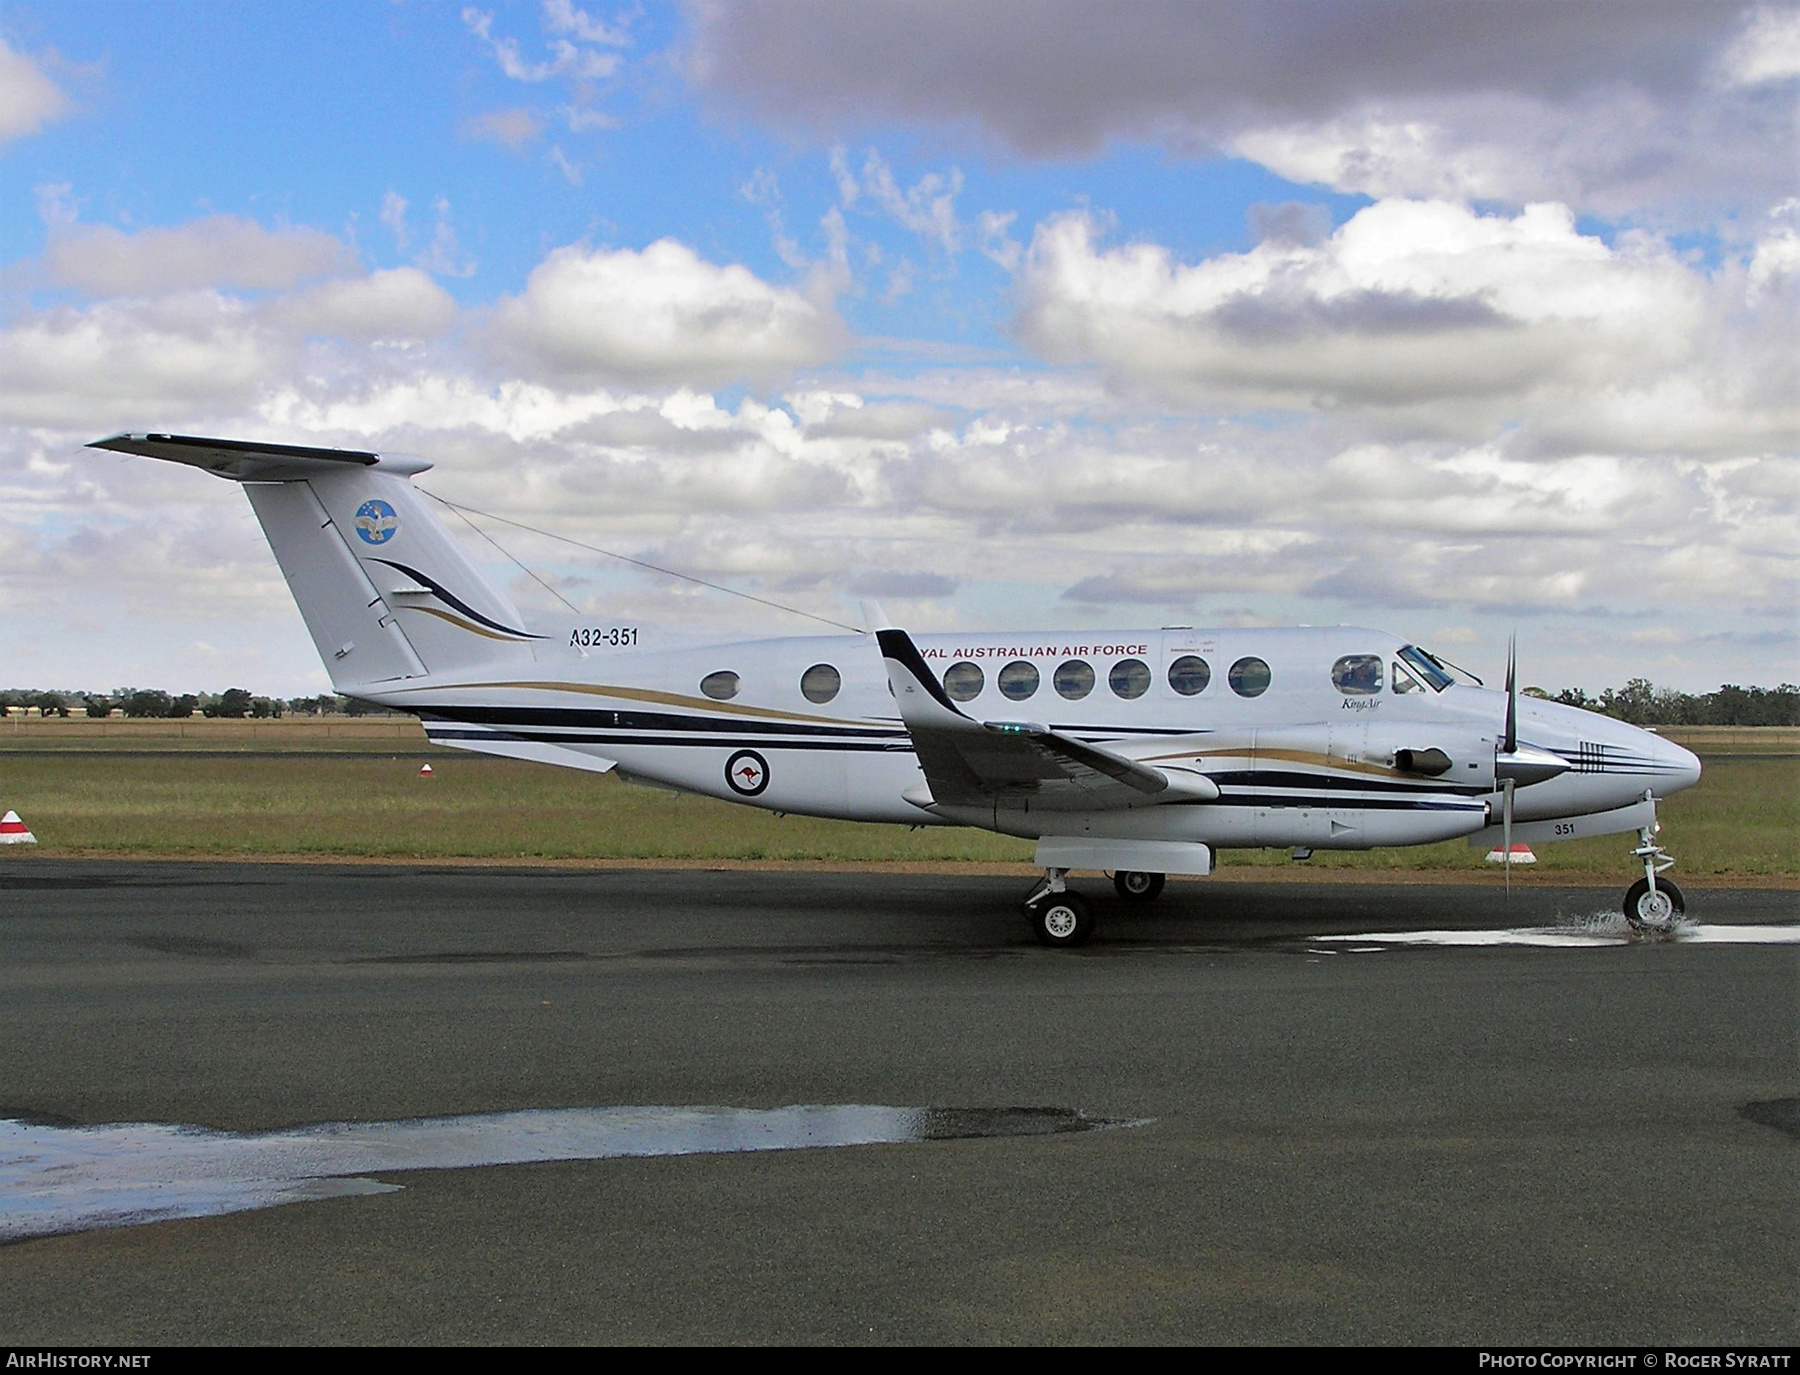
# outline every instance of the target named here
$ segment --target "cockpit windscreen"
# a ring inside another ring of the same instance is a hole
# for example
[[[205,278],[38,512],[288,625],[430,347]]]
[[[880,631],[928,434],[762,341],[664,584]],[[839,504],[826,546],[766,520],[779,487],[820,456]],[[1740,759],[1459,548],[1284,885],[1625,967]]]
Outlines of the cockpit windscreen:
[[[1434,691],[1441,692],[1455,681],[1453,675],[1434,656],[1416,646],[1409,645],[1399,650],[1399,657],[1421,677]]]

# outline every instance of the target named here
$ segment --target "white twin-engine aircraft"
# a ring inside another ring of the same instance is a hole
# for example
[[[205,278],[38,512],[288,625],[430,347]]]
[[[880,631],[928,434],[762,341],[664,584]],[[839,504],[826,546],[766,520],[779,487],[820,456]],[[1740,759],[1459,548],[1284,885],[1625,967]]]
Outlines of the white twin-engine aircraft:
[[[1656,800],[1698,782],[1697,757],[1656,735],[1581,709],[1517,696],[1510,662],[1505,693],[1468,684],[1422,647],[1358,627],[920,635],[879,623],[873,634],[679,644],[635,624],[598,619],[535,627],[467,560],[409,480],[431,465],[411,456],[156,434],[121,434],[90,446],[184,463],[243,484],[338,693],[418,714],[433,743],[603,772],[783,812],[889,823],[967,825],[1032,839],[1045,877],[1025,902],[1035,933],[1048,946],[1080,946],[1094,930],[1091,904],[1064,884],[1069,870],[1110,870],[1122,898],[1153,899],[1169,874],[1207,875],[1220,848],[1363,849],[1468,838],[1482,846],[1636,832],[1643,873],[1624,898],[1627,918],[1646,927],[1671,925],[1685,907],[1657,840]]]

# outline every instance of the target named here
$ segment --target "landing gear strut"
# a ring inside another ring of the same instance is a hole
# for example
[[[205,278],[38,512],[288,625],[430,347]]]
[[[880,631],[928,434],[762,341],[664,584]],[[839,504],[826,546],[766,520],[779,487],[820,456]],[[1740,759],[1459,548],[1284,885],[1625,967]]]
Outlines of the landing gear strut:
[[[1091,907],[1086,900],[1064,886],[1065,868],[1048,869],[1045,878],[1025,900],[1026,915],[1040,943],[1050,947],[1071,948],[1085,944],[1093,933],[1094,919]]]
[[[1644,875],[1627,890],[1623,905],[1625,918],[1633,928],[1640,931],[1663,932],[1670,931],[1685,913],[1685,904],[1681,890],[1671,881],[1658,877],[1676,862],[1654,839],[1661,825],[1653,820],[1651,824],[1639,830],[1639,844],[1631,853],[1643,863]],[[1654,806],[1655,799],[1647,791],[1644,798]]]

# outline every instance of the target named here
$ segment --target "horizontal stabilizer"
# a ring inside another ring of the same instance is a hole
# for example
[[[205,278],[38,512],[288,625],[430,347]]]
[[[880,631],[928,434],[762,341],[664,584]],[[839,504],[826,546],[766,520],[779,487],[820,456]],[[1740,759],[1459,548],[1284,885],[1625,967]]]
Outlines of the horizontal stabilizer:
[[[302,480],[332,472],[372,467],[404,477],[426,471],[433,465],[415,456],[229,439],[153,433],[139,434],[124,433],[90,443],[87,447],[160,459],[196,467],[227,479],[243,482],[273,482]]]

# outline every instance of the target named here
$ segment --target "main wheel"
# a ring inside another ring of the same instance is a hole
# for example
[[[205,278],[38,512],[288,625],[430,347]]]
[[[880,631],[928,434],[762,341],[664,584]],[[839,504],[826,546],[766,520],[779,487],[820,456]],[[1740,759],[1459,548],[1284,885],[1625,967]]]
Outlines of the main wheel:
[[[1114,874],[1114,886],[1120,897],[1132,901],[1147,902],[1156,898],[1164,888],[1166,881],[1165,874],[1140,871],[1119,871]]]
[[[1634,929],[1644,931],[1668,931],[1684,915],[1685,905],[1682,893],[1674,883],[1662,878],[1657,879],[1653,896],[1648,878],[1639,878],[1627,891],[1623,904],[1624,916]]]
[[[1080,895],[1066,890],[1059,893],[1047,894],[1029,907],[1027,911],[1039,943],[1052,947],[1074,948],[1085,944],[1093,933],[1094,923],[1091,907]]]

